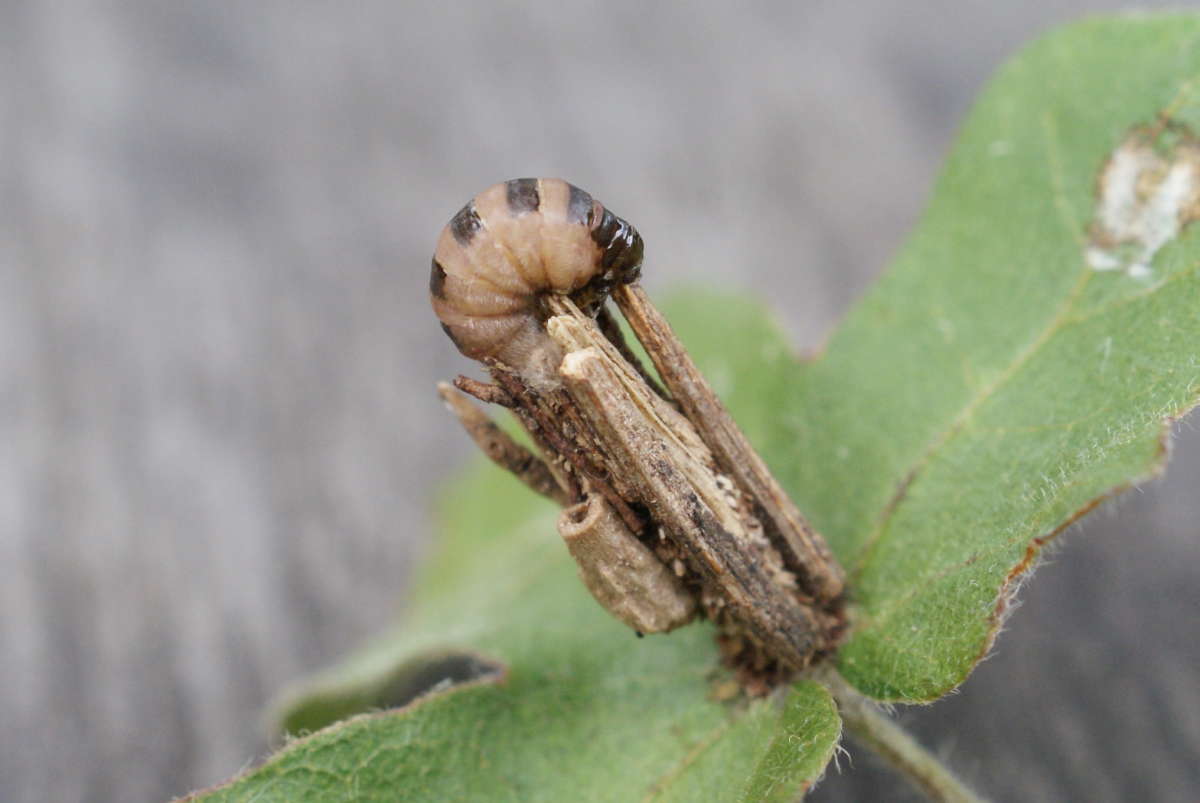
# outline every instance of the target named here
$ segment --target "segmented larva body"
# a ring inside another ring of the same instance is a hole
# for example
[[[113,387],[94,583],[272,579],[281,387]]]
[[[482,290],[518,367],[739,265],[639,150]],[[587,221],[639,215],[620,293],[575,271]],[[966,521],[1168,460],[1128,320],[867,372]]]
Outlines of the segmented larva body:
[[[465,356],[478,360],[494,359],[518,371],[546,372],[555,357],[553,344],[544,329],[544,318],[539,301],[546,294],[576,294],[586,301],[601,298],[615,282],[635,280],[640,271],[644,243],[636,230],[582,190],[562,180],[524,178],[507,181],[484,190],[454,216],[441,233],[432,262],[430,289],[433,307],[447,334]]]

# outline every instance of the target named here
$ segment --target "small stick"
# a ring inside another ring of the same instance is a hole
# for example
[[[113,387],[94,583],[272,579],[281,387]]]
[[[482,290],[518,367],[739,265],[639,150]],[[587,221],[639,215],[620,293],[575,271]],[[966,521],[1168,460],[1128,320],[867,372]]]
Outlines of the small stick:
[[[547,464],[523,446],[515,441],[462,394],[457,392],[447,383],[439,382],[437,386],[439,394],[450,410],[454,413],[465,430],[484,453],[494,462],[509,471],[531,489],[563,506],[572,504],[568,494],[555,478]]]
[[[461,391],[485,403],[493,403],[506,408],[511,409],[515,407],[515,401],[509,393],[497,385],[480,381],[460,374],[453,382],[454,386]]]
[[[658,380],[645,366],[627,342],[619,324],[612,314],[607,305],[601,307],[596,317],[597,323],[604,337],[614,345],[617,351],[624,360],[633,367],[651,389],[658,395],[666,400],[671,398]]]
[[[824,648],[821,626],[813,612],[788,591],[753,545],[752,538],[737,523],[737,513],[722,502],[723,494],[700,456],[676,446],[677,438],[650,417],[650,389],[636,390],[641,378],[631,387],[618,366],[598,348],[590,347],[568,352],[560,370],[574,400],[602,441],[613,448],[612,460],[635,486],[654,518],[683,549],[693,570],[723,599],[727,611],[774,657],[795,669],[806,666],[817,650]],[[577,318],[565,315],[551,319],[547,329],[561,343],[575,343],[587,338],[586,331],[571,331],[582,325]]]
[[[688,623],[696,613],[696,601],[679,577],[660,561],[653,551],[629,531],[620,517],[601,495],[591,495],[587,500],[562,511],[558,524],[558,530],[579,568],[581,579],[597,601],[612,614],[640,634],[667,632]]]
[[[786,567],[794,572],[802,588],[822,603],[835,603],[841,595],[845,582],[844,573],[821,536],[811,527],[778,483],[702,375],[666,320],[651,303],[639,284],[618,285],[612,296],[646,350],[672,396],[688,419],[693,422],[719,464],[754,500],[768,537],[782,553]]]
[[[630,506],[621,493],[622,488],[613,487],[620,479],[607,471],[604,456],[595,452],[597,444],[594,437],[579,438],[587,424],[579,418],[572,400],[561,391],[544,395],[525,385],[520,376],[494,363],[488,366],[494,380],[515,400],[515,411],[526,429],[548,454],[561,456],[574,470],[579,477],[572,477],[569,484],[572,503],[583,500],[583,485],[577,479],[586,479],[586,485],[606,498],[632,532],[640,535],[647,524]],[[575,431],[576,437],[572,438],[566,424]]]

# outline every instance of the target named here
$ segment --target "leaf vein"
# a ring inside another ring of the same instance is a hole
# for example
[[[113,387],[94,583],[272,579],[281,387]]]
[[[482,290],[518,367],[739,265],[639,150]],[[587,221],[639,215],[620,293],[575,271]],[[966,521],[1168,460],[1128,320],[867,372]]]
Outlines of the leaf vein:
[[[994,380],[972,396],[944,430],[935,436],[909,469],[901,474],[903,478],[880,512],[875,526],[863,545],[852,569],[852,576],[858,577],[869,562],[876,547],[887,531],[895,514],[908,490],[934,456],[961,432],[974,414],[987,400],[1008,383],[1069,320],[1070,313],[1081,296],[1094,272],[1084,266],[1081,255],[1079,274],[1075,283],[1055,311],[1049,322],[1041,331]],[[1057,156],[1058,149],[1053,128],[1047,115],[1044,126],[1047,165],[1054,191],[1055,202],[1066,225],[1070,227],[1077,225],[1064,197],[1061,164]],[[1077,227],[1074,232],[1076,241],[1082,243]]]

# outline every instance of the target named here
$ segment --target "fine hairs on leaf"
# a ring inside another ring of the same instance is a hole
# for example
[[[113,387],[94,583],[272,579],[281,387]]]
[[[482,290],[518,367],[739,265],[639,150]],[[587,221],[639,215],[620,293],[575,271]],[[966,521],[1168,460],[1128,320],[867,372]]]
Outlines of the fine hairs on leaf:
[[[622,342],[616,321],[591,316],[626,276],[605,269],[642,262],[633,228],[559,184],[514,182],[462,210],[442,243],[468,242],[496,208],[534,209],[533,190],[552,196],[600,236],[573,241],[591,262],[558,277],[568,293],[551,302],[508,289],[495,297],[459,296],[448,244],[436,259],[430,288],[452,298],[438,313],[454,337],[486,359],[524,362],[520,383],[489,367],[493,384],[469,379],[442,390],[477,443],[507,472],[477,463],[441,497],[438,551],[419,575],[403,625],[286,697],[278,721],[313,731],[238,778],[192,797],[204,801],[497,800],[791,801],[810,790],[842,748],[843,729],[935,800],[975,800],[956,777],[886,718],[887,705],[933,701],[955,690],[986,655],[1045,546],[1104,499],[1163,471],[1168,423],[1196,405],[1200,392],[1200,158],[1200,15],[1174,14],[1097,18],[1059,29],[1034,42],[998,72],[965,122],[922,219],[888,270],[834,332],[823,355],[799,363],[760,300],[690,290],[664,301],[662,311],[700,376],[720,377],[721,399],[763,468],[721,458],[723,425],[681,403],[671,378],[631,360],[650,329]],[[749,599],[717,581],[739,563],[702,573],[694,556],[703,546],[656,529],[682,526],[656,493],[686,501],[688,488],[730,490],[724,528],[772,551],[762,599],[818,623],[777,673],[748,673],[737,657],[771,658],[793,633],[758,611],[721,614]],[[606,421],[584,405],[521,407],[522,392],[549,399],[582,376],[593,389],[640,387],[622,402],[659,422],[653,449],[670,440],[706,447],[674,452],[663,473],[692,484],[651,485],[648,455],[577,435],[644,419]],[[389,679],[418,677],[445,686],[433,662],[448,655],[479,655],[502,670],[374,714]],[[556,526],[561,508],[585,499],[606,522],[582,581]],[[532,449],[460,395],[460,389],[522,415]],[[808,527],[828,544],[836,593],[822,598],[821,548],[805,540]],[[805,525],[779,536],[790,505],[803,512]],[[633,582],[604,572],[626,560],[639,567]],[[646,266],[664,260],[647,231]],[[675,416],[697,419],[691,431],[669,425]],[[510,338],[492,352],[485,330]],[[755,649],[721,652],[740,636]],[[680,603],[672,615],[658,618],[667,599]],[[567,353],[574,373],[558,374]]]

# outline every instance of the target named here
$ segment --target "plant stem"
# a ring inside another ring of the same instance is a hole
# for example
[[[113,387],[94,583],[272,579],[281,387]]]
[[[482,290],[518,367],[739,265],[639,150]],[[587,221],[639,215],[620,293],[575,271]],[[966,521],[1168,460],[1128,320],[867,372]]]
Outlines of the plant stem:
[[[835,672],[830,671],[821,678],[837,701],[844,725],[857,740],[883,758],[896,770],[927,795],[930,800],[948,803],[983,803],[983,799],[963,784],[947,767],[881,710],[875,703],[855,690]]]

